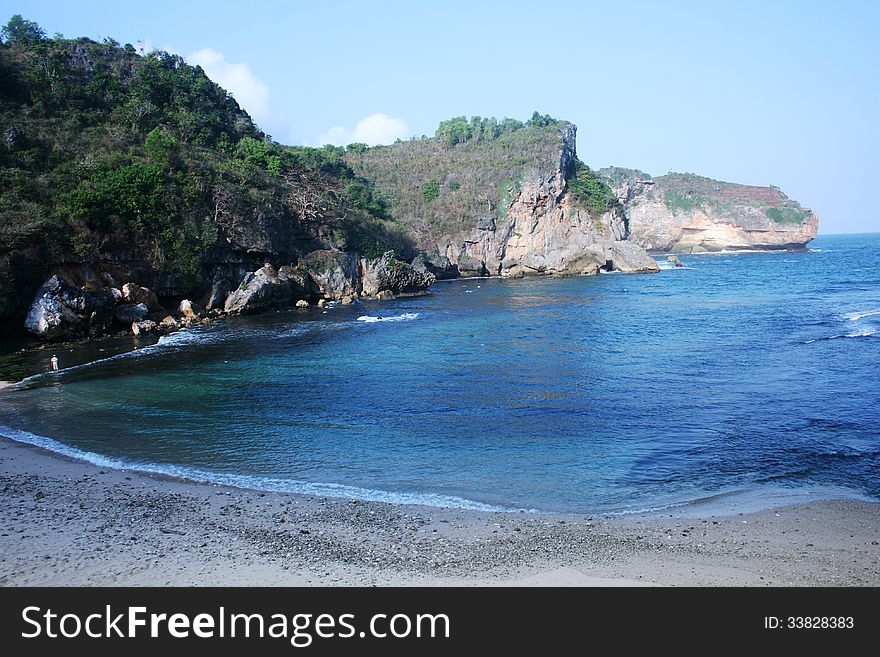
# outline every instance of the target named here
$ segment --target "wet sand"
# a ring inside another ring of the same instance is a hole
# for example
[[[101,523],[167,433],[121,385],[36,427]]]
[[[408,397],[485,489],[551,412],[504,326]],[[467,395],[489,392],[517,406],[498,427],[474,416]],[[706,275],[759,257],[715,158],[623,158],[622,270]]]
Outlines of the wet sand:
[[[688,517],[653,515],[618,517],[494,513],[260,492],[176,480],[128,471],[104,469],[0,438],[0,586],[56,585],[316,585],[613,586],[617,585],[778,586],[880,586],[880,504],[830,499],[743,515]]]

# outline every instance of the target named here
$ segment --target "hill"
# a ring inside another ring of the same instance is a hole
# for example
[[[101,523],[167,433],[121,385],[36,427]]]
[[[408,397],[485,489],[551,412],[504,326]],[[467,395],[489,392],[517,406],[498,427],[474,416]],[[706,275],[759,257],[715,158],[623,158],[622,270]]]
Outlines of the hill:
[[[653,177],[643,171],[612,167],[598,171],[624,205],[630,226],[630,239],[647,249],[655,251],[695,252],[740,249],[798,249],[814,238],[818,229],[818,215],[787,196],[778,187],[746,185],[715,180],[691,173],[674,173]]]
[[[353,250],[375,258],[389,248],[412,252],[412,244],[392,222],[368,182],[358,178],[342,158],[343,148],[287,148],[269,140],[227,92],[177,55],[157,51],[141,57],[131,45],[80,39],[48,39],[36,25],[17,17],[6,26],[0,50],[0,186],[0,323],[18,326],[38,285],[58,270],[74,285],[89,284],[100,273],[150,286],[162,297],[201,295],[221,278],[236,286],[244,273],[268,261],[278,266],[296,264],[301,256],[317,249]]]
[[[344,158],[358,176],[370,181],[387,203],[389,216],[406,228],[431,268],[439,275],[515,275],[531,273],[582,273],[606,264],[601,245],[623,240],[627,230],[622,208],[610,187],[577,158],[575,125],[535,112],[528,121],[462,116],[441,122],[434,137],[369,149],[349,146]]]

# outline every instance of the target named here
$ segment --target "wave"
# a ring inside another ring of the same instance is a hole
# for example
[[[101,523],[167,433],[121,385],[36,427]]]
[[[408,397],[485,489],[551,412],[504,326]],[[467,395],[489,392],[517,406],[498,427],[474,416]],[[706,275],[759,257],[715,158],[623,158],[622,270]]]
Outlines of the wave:
[[[378,490],[342,484],[300,481],[250,475],[215,472],[171,464],[163,465],[148,462],[130,461],[72,447],[54,439],[0,425],[0,434],[14,441],[38,447],[57,454],[101,467],[139,472],[182,479],[198,483],[227,486],[243,489],[380,502],[402,505],[416,505],[436,507],[447,507],[479,511],[513,513],[542,513],[534,509],[504,507],[444,494]]]
[[[357,321],[368,323],[405,321],[413,320],[419,317],[419,313],[404,313],[400,315],[387,317],[363,315],[358,317]]]
[[[851,321],[856,321],[866,317],[868,317],[880,315],[880,309],[876,310],[860,311],[843,314],[845,318]]]
[[[156,343],[76,365],[69,366],[57,371],[42,372],[24,378],[14,384],[15,387],[21,387],[47,380],[58,379],[72,373],[108,363],[131,359],[141,358],[167,350],[175,350],[188,347],[194,344],[204,344],[219,339],[216,333],[203,330],[183,328],[173,333],[162,335]]]
[[[845,334],[841,334],[807,340],[802,343],[805,344],[811,344],[819,341],[840,339],[847,338],[856,338],[871,337],[876,335],[880,329],[873,328],[871,329],[865,329]]]

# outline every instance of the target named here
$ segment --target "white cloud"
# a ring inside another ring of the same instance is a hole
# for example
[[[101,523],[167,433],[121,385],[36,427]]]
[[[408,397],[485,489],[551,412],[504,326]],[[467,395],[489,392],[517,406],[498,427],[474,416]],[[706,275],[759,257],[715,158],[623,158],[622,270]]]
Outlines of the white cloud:
[[[262,80],[258,79],[248,65],[244,63],[231,63],[227,61],[224,54],[211,48],[203,48],[185,58],[192,65],[197,65],[201,67],[209,78],[228,91],[232,93],[236,100],[258,123],[263,125],[267,122],[272,122],[273,118],[269,110],[269,88]]]
[[[317,145],[331,144],[343,146],[352,143],[365,143],[369,145],[389,144],[398,139],[404,139],[410,136],[410,129],[403,120],[391,117],[382,113],[376,113],[359,120],[353,130],[340,126],[333,127],[326,132],[318,136],[316,140]]]

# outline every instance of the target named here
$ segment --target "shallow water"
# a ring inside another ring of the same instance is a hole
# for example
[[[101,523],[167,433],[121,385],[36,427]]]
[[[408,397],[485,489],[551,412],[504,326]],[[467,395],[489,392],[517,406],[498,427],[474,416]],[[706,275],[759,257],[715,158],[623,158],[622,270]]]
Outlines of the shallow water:
[[[60,351],[61,373],[38,372],[15,388],[0,391],[0,433],[97,461],[262,488],[467,507],[618,513],[712,500],[743,499],[752,507],[830,495],[880,500],[880,235],[820,237],[806,253],[754,253],[683,256],[687,269],[665,269],[657,274],[509,281],[494,279],[436,283],[431,296],[229,320],[163,337],[158,344],[111,340]],[[45,370],[50,351],[7,359],[9,370]]]

